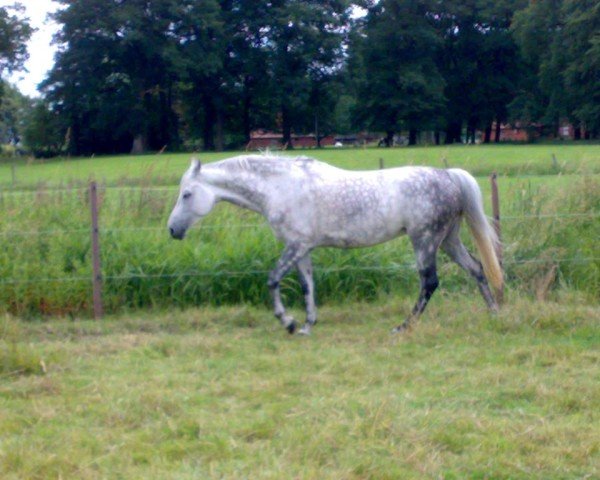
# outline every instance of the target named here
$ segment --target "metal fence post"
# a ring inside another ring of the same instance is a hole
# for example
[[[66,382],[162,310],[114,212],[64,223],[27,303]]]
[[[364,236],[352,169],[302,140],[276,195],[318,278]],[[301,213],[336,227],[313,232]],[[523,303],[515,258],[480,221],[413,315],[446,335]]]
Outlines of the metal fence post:
[[[503,255],[501,239],[500,211],[499,202],[499,198],[497,182],[497,173],[494,171],[490,177],[491,185],[491,194],[493,218],[493,226],[498,239],[498,243],[496,247],[496,253],[501,267],[503,263]],[[503,288],[497,292],[499,303],[503,303],[504,292]]]
[[[100,257],[98,218],[97,183],[92,181],[89,188],[90,198],[91,219],[92,225],[91,231],[92,247],[93,276],[92,280],[93,288],[93,302],[94,318],[99,319],[103,316],[102,293],[102,281]]]

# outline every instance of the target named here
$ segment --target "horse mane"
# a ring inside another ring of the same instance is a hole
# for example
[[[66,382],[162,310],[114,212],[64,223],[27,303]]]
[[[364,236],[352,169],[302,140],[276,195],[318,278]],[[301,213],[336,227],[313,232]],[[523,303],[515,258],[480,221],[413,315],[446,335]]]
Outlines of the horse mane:
[[[229,171],[234,172],[244,171],[258,174],[262,176],[269,176],[287,174],[293,169],[298,167],[304,169],[318,162],[310,157],[300,156],[295,157],[280,155],[273,155],[268,152],[262,154],[244,155],[230,158],[219,162],[221,167]]]

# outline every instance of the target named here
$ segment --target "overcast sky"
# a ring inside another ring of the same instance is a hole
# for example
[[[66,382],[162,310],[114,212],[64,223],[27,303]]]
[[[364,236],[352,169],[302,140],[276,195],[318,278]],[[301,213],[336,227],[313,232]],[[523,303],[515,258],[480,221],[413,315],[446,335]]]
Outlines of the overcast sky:
[[[52,44],[52,37],[57,29],[57,25],[47,20],[46,16],[50,12],[54,12],[58,6],[53,0],[20,0],[26,6],[26,15],[30,20],[30,24],[37,29],[28,45],[28,49],[30,56],[29,60],[25,65],[27,71],[15,72],[9,80],[12,83],[16,84],[23,93],[30,96],[39,96],[37,86],[44,78],[53,65],[55,48]],[[0,6],[13,5],[15,0],[0,0]]]

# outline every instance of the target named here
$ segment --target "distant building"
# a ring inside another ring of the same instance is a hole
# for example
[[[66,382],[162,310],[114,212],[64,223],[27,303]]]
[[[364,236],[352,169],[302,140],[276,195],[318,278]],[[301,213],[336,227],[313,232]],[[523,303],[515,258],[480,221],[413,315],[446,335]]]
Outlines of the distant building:
[[[575,127],[564,119],[560,124],[557,131],[554,126],[537,123],[526,124],[518,121],[510,124],[500,124],[500,142],[531,142],[540,139],[551,139],[574,140],[578,139]],[[581,129],[579,132],[579,138],[585,137],[585,130]],[[492,126],[492,132],[497,131],[495,122]],[[492,142],[495,138],[493,132],[492,134]]]
[[[250,140],[246,147],[246,150],[264,150],[268,149],[279,150],[289,147],[283,144],[283,134],[262,130],[256,130],[250,133]],[[317,148],[317,140],[315,134],[308,134],[304,135],[296,134],[292,134],[291,143],[293,148]],[[329,135],[321,138],[320,143],[321,147],[328,146],[333,146],[335,143],[335,136]]]
[[[529,142],[538,137],[537,126],[522,124],[520,121],[513,124],[501,124],[499,129],[500,135],[499,142]],[[491,129],[492,132],[496,132],[496,125],[494,122]],[[494,133],[492,133],[492,138],[494,138]],[[534,132],[531,131],[533,127]]]

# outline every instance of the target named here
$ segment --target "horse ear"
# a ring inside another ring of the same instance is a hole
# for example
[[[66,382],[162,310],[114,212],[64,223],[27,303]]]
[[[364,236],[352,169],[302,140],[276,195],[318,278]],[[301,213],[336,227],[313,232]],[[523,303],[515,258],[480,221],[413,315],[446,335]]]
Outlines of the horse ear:
[[[192,173],[193,176],[197,176],[200,172],[201,168],[201,164],[200,160],[195,157],[193,157],[191,161]]]

